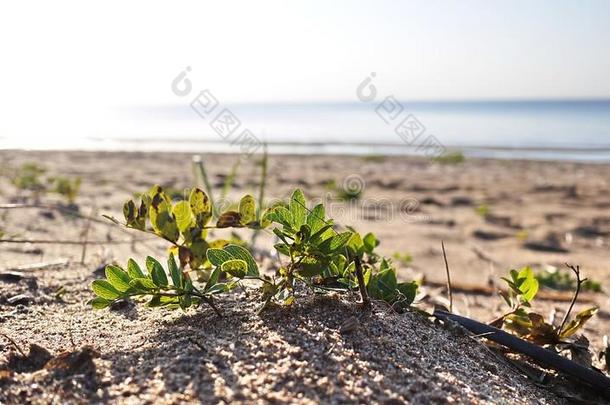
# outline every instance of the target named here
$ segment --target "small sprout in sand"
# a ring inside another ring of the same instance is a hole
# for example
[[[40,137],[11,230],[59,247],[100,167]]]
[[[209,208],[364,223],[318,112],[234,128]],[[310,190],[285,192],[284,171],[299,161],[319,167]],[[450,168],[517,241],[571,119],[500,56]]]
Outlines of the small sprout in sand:
[[[491,208],[486,204],[480,204],[475,210],[475,212],[479,215],[484,218],[488,216],[491,212]]]
[[[45,190],[45,186],[41,177],[46,171],[46,169],[34,162],[25,163],[13,172],[11,176],[11,181],[18,189],[36,192],[41,192]]]
[[[451,165],[455,165],[463,163],[465,160],[464,154],[460,151],[450,151],[452,152],[447,152],[439,156],[433,158],[432,160],[437,163]]]
[[[57,177],[53,179],[53,187],[52,191],[59,194],[64,197],[69,204],[73,204],[80,190],[81,178],[79,177],[72,179],[65,177]]]
[[[364,155],[363,154],[362,159],[364,162],[377,163],[383,163],[386,159],[386,157],[382,155]]]
[[[538,279],[540,286],[553,290],[564,291],[574,290],[576,287],[576,280],[573,279],[568,272],[564,272],[560,271],[556,268],[550,268],[536,273],[536,278]],[[594,280],[588,279],[582,283],[581,290],[584,291],[596,292],[597,293],[602,292],[602,287],[600,282]]]
[[[323,184],[324,188],[335,195],[335,197],[343,201],[352,201],[357,200],[361,198],[363,193],[363,189],[362,185],[358,182],[351,183],[346,180],[340,187],[334,179],[328,179]]]
[[[556,327],[553,322],[547,323],[542,315],[536,312],[531,308],[531,304],[538,291],[540,285],[533,272],[528,266],[519,271],[511,270],[509,278],[502,278],[508,284],[508,293],[500,292],[501,296],[510,307],[510,311],[499,318],[491,322],[492,326],[502,327],[528,340],[541,345],[571,344],[567,339],[573,337],[598,310],[597,306],[580,311],[569,323],[568,320],[571,312],[586,279],[580,279],[580,268],[568,265],[576,276],[576,284],[574,296],[561,324]]]
[[[529,232],[526,230],[519,230],[515,235],[516,239],[522,242],[524,242],[528,240],[529,236]]]
[[[398,262],[403,266],[409,266],[411,265],[413,261],[413,257],[410,253],[406,252],[402,253],[397,251],[393,253],[392,258]]]

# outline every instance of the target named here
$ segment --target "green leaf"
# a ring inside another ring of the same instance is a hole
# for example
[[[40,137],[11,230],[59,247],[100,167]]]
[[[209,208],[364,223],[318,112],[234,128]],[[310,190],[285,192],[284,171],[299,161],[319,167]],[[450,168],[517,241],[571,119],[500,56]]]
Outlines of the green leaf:
[[[239,207],[239,212],[241,216],[241,224],[247,225],[252,222],[256,221],[256,206],[254,197],[250,195],[246,195],[240,200]]]
[[[104,299],[106,298],[96,297],[88,302],[88,304],[92,306],[95,309],[103,309],[109,306],[112,302],[112,300]]]
[[[384,270],[372,275],[368,288],[369,294],[374,298],[383,300],[391,303],[395,298],[397,294],[397,282],[395,270],[392,268],[388,268]]]
[[[207,292],[218,283],[219,278],[221,272],[220,267],[216,267],[212,272],[204,288],[204,291]]]
[[[123,209],[123,213],[126,221],[126,225],[133,228],[143,230],[145,227],[145,218],[140,217],[136,208],[135,204],[133,200],[129,200],[124,204]]]
[[[352,236],[352,232],[347,231],[337,235],[332,238],[329,247],[331,252],[333,252],[341,248],[349,241]]]
[[[197,269],[201,267],[205,261],[207,252],[209,247],[208,243],[204,240],[198,240],[191,243],[189,247],[190,247],[190,251],[191,255],[189,264],[192,269]]]
[[[147,306],[152,308],[157,307],[163,306],[164,304],[161,300],[162,297],[158,295],[156,295],[152,297],[147,304]]]
[[[293,216],[290,211],[284,207],[280,206],[273,209],[273,211],[268,214],[268,217],[271,221],[282,224],[286,228],[293,229]]]
[[[222,249],[217,249],[209,248],[207,251],[207,257],[212,265],[219,267],[226,261],[233,259],[233,256],[229,253]]]
[[[231,244],[224,247],[223,249],[227,252],[233,256],[233,258],[244,260],[248,265],[247,276],[259,276],[258,266],[256,262],[249,251],[243,247],[236,245]]]
[[[187,295],[180,296],[179,299],[179,305],[182,310],[185,310],[192,305],[192,299],[190,295],[186,294]]]
[[[404,301],[401,301],[401,307],[406,307],[410,305],[414,300],[418,290],[418,286],[416,282],[411,282],[407,283],[399,283],[397,286],[397,290],[403,295],[400,298]]]
[[[237,259],[232,259],[224,262],[221,266],[221,270],[229,274],[234,277],[243,278],[246,274],[248,270],[248,265],[245,260]]]
[[[149,278],[136,278],[132,280],[131,279],[130,286],[133,288],[139,291],[146,292],[150,290],[155,290],[158,288],[157,287],[153,281]]]
[[[91,287],[93,291],[97,296],[105,299],[112,300],[119,298],[122,294],[109,282],[105,280],[96,280],[92,282]]]
[[[327,239],[318,246],[319,250],[325,254],[330,254],[336,251],[345,245],[349,240],[352,236],[351,232],[348,231],[343,233],[333,236]]]
[[[145,276],[140,267],[134,260],[130,258],[128,261],[127,269],[129,277],[133,279],[134,278],[141,278],[145,277]]]
[[[263,213],[261,217],[260,226],[260,228],[264,229],[271,225],[272,221],[270,217],[270,213],[272,212],[273,208],[267,208]]]
[[[290,202],[289,206],[290,212],[293,218],[292,224],[295,229],[300,229],[301,226],[306,223],[307,217],[307,212],[306,201],[302,189],[296,189],[293,193]]]
[[[172,280],[172,284],[176,287],[182,287],[182,281],[183,277],[182,272],[179,268],[175,260],[173,253],[169,255],[168,262],[168,267],[170,275]]]
[[[521,295],[526,302],[531,302],[537,293],[539,288],[539,283],[530,267],[524,267],[517,275],[517,286],[519,290]]]
[[[317,233],[320,229],[326,225],[324,218],[325,216],[325,207],[321,204],[317,204],[309,213],[307,217],[306,224],[310,227],[312,235],[313,234]]]
[[[180,201],[173,206],[172,211],[176,219],[176,223],[180,232],[183,233],[189,229],[194,223],[194,218],[189,202],[182,200],[184,201]]]
[[[379,241],[375,236],[375,235],[371,233],[367,233],[362,240],[363,242],[364,248],[367,254],[371,254],[375,248],[379,245]]]
[[[284,243],[277,243],[279,244],[275,244],[274,247],[278,252],[287,256],[290,256],[290,252],[289,245]]]
[[[363,254],[365,248],[364,247],[364,243],[359,233],[355,232],[354,232],[351,237],[347,244],[347,248],[349,251],[351,255],[361,257]]]
[[[146,257],[146,263],[148,271],[153,281],[156,286],[168,286],[168,281],[167,276],[164,269],[158,261],[150,256]]]
[[[316,243],[327,240],[335,234],[335,231],[331,228],[333,227],[332,223],[328,223],[330,224],[323,225],[317,232],[313,233],[310,237],[310,241],[315,244]],[[326,222],[330,222],[330,219],[329,221]]]
[[[321,275],[324,269],[327,265],[327,262],[319,260],[315,258],[311,257],[307,257],[301,261],[298,272],[301,276],[306,277],[312,277],[317,275]]]
[[[201,228],[205,227],[212,215],[212,207],[209,198],[204,191],[198,188],[194,188],[191,192],[189,199],[190,207],[193,215],[194,215],[197,226]]]
[[[108,265],[105,269],[105,274],[108,281],[115,288],[120,292],[124,292],[129,289],[130,285],[130,278],[128,274],[119,267],[112,265]]]

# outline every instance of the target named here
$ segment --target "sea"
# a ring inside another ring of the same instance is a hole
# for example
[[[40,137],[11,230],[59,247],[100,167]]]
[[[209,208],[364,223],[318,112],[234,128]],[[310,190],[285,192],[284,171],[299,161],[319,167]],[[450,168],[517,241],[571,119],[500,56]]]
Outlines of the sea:
[[[507,159],[564,160],[610,163],[610,100],[514,100],[510,101],[430,101],[422,102],[400,101],[381,103],[356,102],[219,104],[214,107],[188,103],[172,105],[126,107],[116,109],[107,121],[59,139],[36,138],[35,142],[23,136],[13,136],[9,133],[0,134],[0,149],[57,149],[147,151],[214,153],[249,153],[258,144],[266,144],[269,153],[383,155],[420,155],[426,153],[425,142],[433,141],[447,151],[461,151],[465,156]],[[409,136],[400,136],[397,126],[414,122]]]

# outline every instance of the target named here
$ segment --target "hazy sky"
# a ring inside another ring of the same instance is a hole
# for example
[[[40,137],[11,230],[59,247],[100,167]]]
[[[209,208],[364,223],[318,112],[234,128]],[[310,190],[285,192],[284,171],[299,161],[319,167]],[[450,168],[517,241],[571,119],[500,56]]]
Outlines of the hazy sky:
[[[7,121],[32,120],[33,112],[38,123],[84,119],[87,115],[113,106],[150,105],[183,102],[170,92],[170,81],[187,66],[192,67],[191,79],[196,88],[210,88],[225,102],[262,101],[355,101],[354,89],[369,72],[377,72],[377,83],[385,93],[404,99],[578,98],[610,97],[610,2],[606,1],[323,1],[297,1],[140,2],[122,1],[87,2],[79,1],[3,2],[0,8],[0,106],[2,110],[0,129],[7,130]]]

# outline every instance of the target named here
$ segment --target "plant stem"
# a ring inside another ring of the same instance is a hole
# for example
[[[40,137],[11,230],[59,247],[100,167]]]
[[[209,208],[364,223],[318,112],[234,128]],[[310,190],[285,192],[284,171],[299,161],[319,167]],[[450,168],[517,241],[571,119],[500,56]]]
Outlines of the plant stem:
[[[263,155],[261,163],[261,175],[259,192],[258,201],[257,207],[256,218],[260,226],[262,220],[261,215],[264,203],[264,193],[266,185],[267,171],[267,164],[268,162],[267,147],[265,143],[263,146]],[[251,239],[251,246],[254,247],[259,233],[261,229],[255,229]]]
[[[577,279],[577,283],[575,293],[572,299],[569,307],[563,318],[562,322],[558,330],[560,336],[576,301],[580,292],[581,286],[587,279],[586,278],[581,280],[580,275],[580,267],[578,266],[575,267],[566,263],[566,266],[570,269],[575,273]]]
[[[361,261],[359,257],[356,256],[354,260],[355,266],[355,270],[357,278],[363,305],[366,307],[370,307],[370,299],[369,299],[364,280]]]
[[[213,207],[213,213],[215,213],[215,207],[213,197],[212,188],[207,175],[203,161],[200,155],[194,155],[192,159],[193,164],[196,171],[195,174],[197,178],[197,172],[202,180],[206,189],[206,192],[209,198],[211,206]]]
[[[266,185],[267,171],[268,158],[267,151],[267,147],[264,143],[263,150],[263,155],[261,163],[261,176],[259,194],[257,212],[257,220],[261,221],[260,214],[263,208],[264,200],[264,194]]]
[[[233,165],[229,174],[225,180],[222,188],[221,195],[221,200],[224,200],[227,196],[232,187],[238,170],[241,162],[241,160],[237,160]]]

